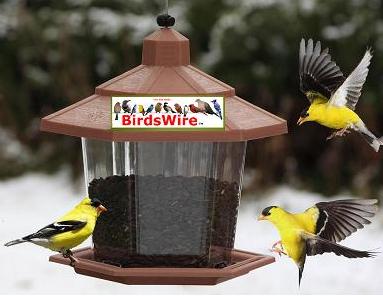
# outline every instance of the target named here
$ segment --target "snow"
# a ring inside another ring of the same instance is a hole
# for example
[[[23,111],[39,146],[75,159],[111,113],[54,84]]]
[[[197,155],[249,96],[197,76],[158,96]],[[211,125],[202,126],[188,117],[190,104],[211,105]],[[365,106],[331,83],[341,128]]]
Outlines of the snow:
[[[352,36],[355,32],[357,28],[357,27],[355,23],[350,21],[341,25],[335,26],[330,25],[323,28],[322,33],[325,38],[329,40],[337,40],[342,38],[346,38]]]
[[[324,293],[383,293],[383,256],[379,254],[378,258],[352,260],[330,254],[308,258],[303,276],[301,288],[298,290],[298,270],[290,259],[286,257],[276,258],[276,262],[256,270],[244,276],[211,287],[199,286],[128,286],[75,274],[69,267],[47,262],[51,251],[32,245],[24,244],[7,248],[2,245],[8,241],[29,233],[49,223],[69,209],[84,195],[84,191],[71,186],[69,174],[65,170],[55,175],[29,174],[15,179],[0,183],[0,276],[1,280],[0,293],[91,294],[226,294],[313,293],[317,294]],[[323,199],[320,195],[295,190],[285,186],[281,186],[259,195],[256,201],[245,195],[241,204],[236,237],[236,248],[240,249],[269,254],[269,248],[279,238],[276,230],[267,222],[258,222],[256,218],[265,206],[278,204],[294,211],[300,211]],[[371,225],[342,242],[346,246],[369,250],[381,247],[383,240],[383,214],[381,210]],[[346,194],[334,198],[350,198]],[[83,246],[90,245],[88,240]]]

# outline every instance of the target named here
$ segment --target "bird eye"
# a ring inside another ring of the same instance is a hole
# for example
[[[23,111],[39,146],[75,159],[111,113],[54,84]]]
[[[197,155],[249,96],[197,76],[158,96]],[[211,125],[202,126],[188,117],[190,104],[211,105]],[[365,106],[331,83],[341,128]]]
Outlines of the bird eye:
[[[262,211],[262,215],[265,216],[269,216],[271,214],[270,211],[272,208],[276,208],[276,206],[271,206],[266,208]]]
[[[301,118],[304,118],[309,116],[308,110],[306,109],[302,111],[300,115]]]

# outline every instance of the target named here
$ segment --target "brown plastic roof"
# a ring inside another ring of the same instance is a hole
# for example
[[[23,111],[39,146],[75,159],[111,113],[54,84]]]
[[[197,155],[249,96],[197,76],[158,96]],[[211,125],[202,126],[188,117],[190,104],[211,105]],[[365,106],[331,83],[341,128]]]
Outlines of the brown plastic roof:
[[[43,118],[41,122],[41,130],[56,133],[74,136],[115,141],[243,141],[282,134],[287,132],[286,121],[236,96],[234,88],[190,65],[189,40],[175,30],[168,28],[163,28],[156,31],[144,39],[142,59],[142,64],[96,87],[95,94],[68,107]],[[219,95],[225,97],[225,115],[226,119],[224,131],[121,131],[111,130],[111,96],[124,95],[162,95]]]

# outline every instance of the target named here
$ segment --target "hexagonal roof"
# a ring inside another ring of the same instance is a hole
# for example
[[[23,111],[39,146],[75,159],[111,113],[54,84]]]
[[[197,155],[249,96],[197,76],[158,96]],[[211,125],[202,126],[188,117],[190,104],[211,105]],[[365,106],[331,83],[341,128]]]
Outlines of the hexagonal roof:
[[[189,40],[175,30],[168,28],[163,28],[156,31],[144,39],[142,60],[142,64],[96,87],[95,94],[68,107],[43,118],[41,122],[41,130],[51,132],[73,136],[116,141],[243,141],[282,134],[287,132],[286,121],[236,96],[234,88],[190,65]],[[193,95],[224,96],[225,104],[225,131],[129,131],[116,131],[111,129],[111,97],[123,95]]]

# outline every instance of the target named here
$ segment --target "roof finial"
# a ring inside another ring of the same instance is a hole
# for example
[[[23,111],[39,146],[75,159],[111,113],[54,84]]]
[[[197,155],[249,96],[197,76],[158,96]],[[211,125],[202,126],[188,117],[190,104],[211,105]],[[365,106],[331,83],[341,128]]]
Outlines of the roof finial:
[[[165,13],[158,16],[157,17],[157,24],[162,27],[169,27],[174,26],[175,22],[175,18],[169,15],[169,5],[168,0],[165,0]]]

